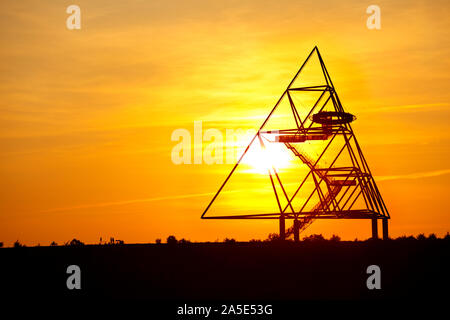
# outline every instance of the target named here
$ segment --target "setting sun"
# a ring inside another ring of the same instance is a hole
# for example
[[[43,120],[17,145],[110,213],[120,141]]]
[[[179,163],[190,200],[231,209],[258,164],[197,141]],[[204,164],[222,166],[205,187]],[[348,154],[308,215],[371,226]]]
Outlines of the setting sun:
[[[242,163],[251,167],[246,172],[250,173],[267,174],[269,170],[273,170],[274,167],[277,171],[283,171],[281,170],[286,169],[291,165],[292,157],[289,152],[283,144],[274,143],[270,142],[265,142],[263,146],[261,144],[258,140],[255,140],[249,151],[242,160]]]

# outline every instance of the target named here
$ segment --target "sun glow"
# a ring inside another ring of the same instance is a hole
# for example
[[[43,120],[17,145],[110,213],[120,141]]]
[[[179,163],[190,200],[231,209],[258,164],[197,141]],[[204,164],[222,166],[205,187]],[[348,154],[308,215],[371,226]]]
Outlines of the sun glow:
[[[250,167],[246,172],[253,173],[264,174],[268,174],[268,170],[274,168],[278,171],[280,171],[289,167],[290,167],[292,158],[288,151],[283,144],[273,143],[268,142],[264,144],[264,148],[259,142],[260,141],[255,141],[249,151],[244,158],[242,162]]]

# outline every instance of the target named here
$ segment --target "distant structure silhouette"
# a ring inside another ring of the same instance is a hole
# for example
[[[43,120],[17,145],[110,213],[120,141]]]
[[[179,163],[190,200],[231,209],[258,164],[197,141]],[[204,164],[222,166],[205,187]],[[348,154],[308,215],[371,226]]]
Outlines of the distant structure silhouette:
[[[276,104],[202,214],[201,219],[279,219],[279,237],[283,240],[292,235],[295,241],[299,241],[299,234],[317,219],[369,219],[372,223],[372,238],[378,239],[378,220],[382,220],[383,239],[388,239],[388,220],[390,216],[351,126],[356,117],[345,111],[317,47],[314,47]],[[299,179],[298,188],[289,195],[275,165],[267,170],[279,211],[266,213],[208,216],[206,214],[245,156],[251,145],[258,142],[263,150],[269,143],[282,144],[298,159],[298,166],[303,168],[303,179]],[[304,78],[304,72],[311,72],[311,68],[307,69],[315,56],[316,66],[311,79]],[[276,116],[283,103],[289,110],[289,117],[282,115]],[[293,225],[286,230],[285,225],[286,219],[293,219]],[[308,152],[307,147],[319,154],[315,158],[312,151]]]

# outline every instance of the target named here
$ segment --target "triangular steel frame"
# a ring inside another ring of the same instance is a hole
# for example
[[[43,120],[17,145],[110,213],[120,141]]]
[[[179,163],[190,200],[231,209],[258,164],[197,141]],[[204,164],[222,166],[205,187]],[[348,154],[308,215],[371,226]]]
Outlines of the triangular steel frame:
[[[321,113],[325,106],[331,101],[333,105],[335,114],[351,115],[345,112],[319,51],[316,45],[310,53],[292,80],[238,160],[202,214],[201,219],[278,219],[280,223],[280,235],[282,239],[291,235],[298,241],[298,233],[306,228],[316,219],[372,219],[373,237],[377,237],[376,224],[377,219],[383,219],[383,231],[385,227],[387,236],[387,220],[390,216],[351,126],[350,121],[319,126],[314,126],[313,121],[306,127],[305,122],[312,117],[314,112]],[[252,144],[259,140],[261,147],[265,147],[263,139],[265,135],[276,136],[277,142],[281,142],[309,167],[309,171],[293,195],[288,196],[275,167],[268,169],[270,179],[280,212],[240,215],[212,216],[206,216],[208,211],[239,165]],[[314,53],[317,54],[326,85],[301,87],[292,86]],[[288,98],[296,125],[296,128],[265,131],[264,128],[284,97]],[[318,91],[322,93],[307,115],[302,119],[291,96],[294,91]],[[329,140],[319,157],[315,160],[309,159],[292,144],[302,139],[308,139]],[[343,136],[345,143],[340,151],[328,168],[318,168],[318,163],[337,135]],[[311,174],[315,187],[301,209],[295,210],[291,203]],[[332,167],[344,151],[348,151],[351,162],[348,167]],[[313,210],[305,211],[306,205],[315,193],[320,200]],[[354,203],[361,195],[364,200],[366,209],[352,209]],[[294,219],[294,225],[285,232],[285,219]],[[279,199],[284,196],[287,202],[286,206],[282,206]],[[281,188],[282,195],[278,195],[276,184]],[[324,191],[323,184],[327,185]]]

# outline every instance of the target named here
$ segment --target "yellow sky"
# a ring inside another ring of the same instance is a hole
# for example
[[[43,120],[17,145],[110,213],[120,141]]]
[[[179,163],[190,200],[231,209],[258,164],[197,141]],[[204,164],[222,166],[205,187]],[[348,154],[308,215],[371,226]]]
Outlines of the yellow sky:
[[[434,232],[441,236],[450,230],[449,210],[446,202],[449,189],[450,100],[449,95],[449,4],[445,1],[377,1],[381,9],[382,30],[368,30],[366,24],[368,3],[357,1],[128,1],[121,3],[89,0],[75,2],[81,9],[81,30],[67,31],[65,9],[74,1],[2,1],[0,6],[0,240],[9,246],[17,239],[29,245],[68,241],[75,237],[89,243],[111,237],[131,242],[150,242],[170,234],[200,241],[232,237],[242,240],[262,238],[277,230],[276,222],[228,221],[203,221],[199,217],[230,169],[230,165],[174,165],[171,160],[171,133],[178,128],[193,130],[194,121],[203,121],[204,128],[258,128],[311,49],[318,45],[345,109],[358,117],[353,127],[391,214],[390,231],[392,236]],[[338,234],[345,239],[370,237],[370,223],[366,221],[322,221],[313,223],[306,233]]]

